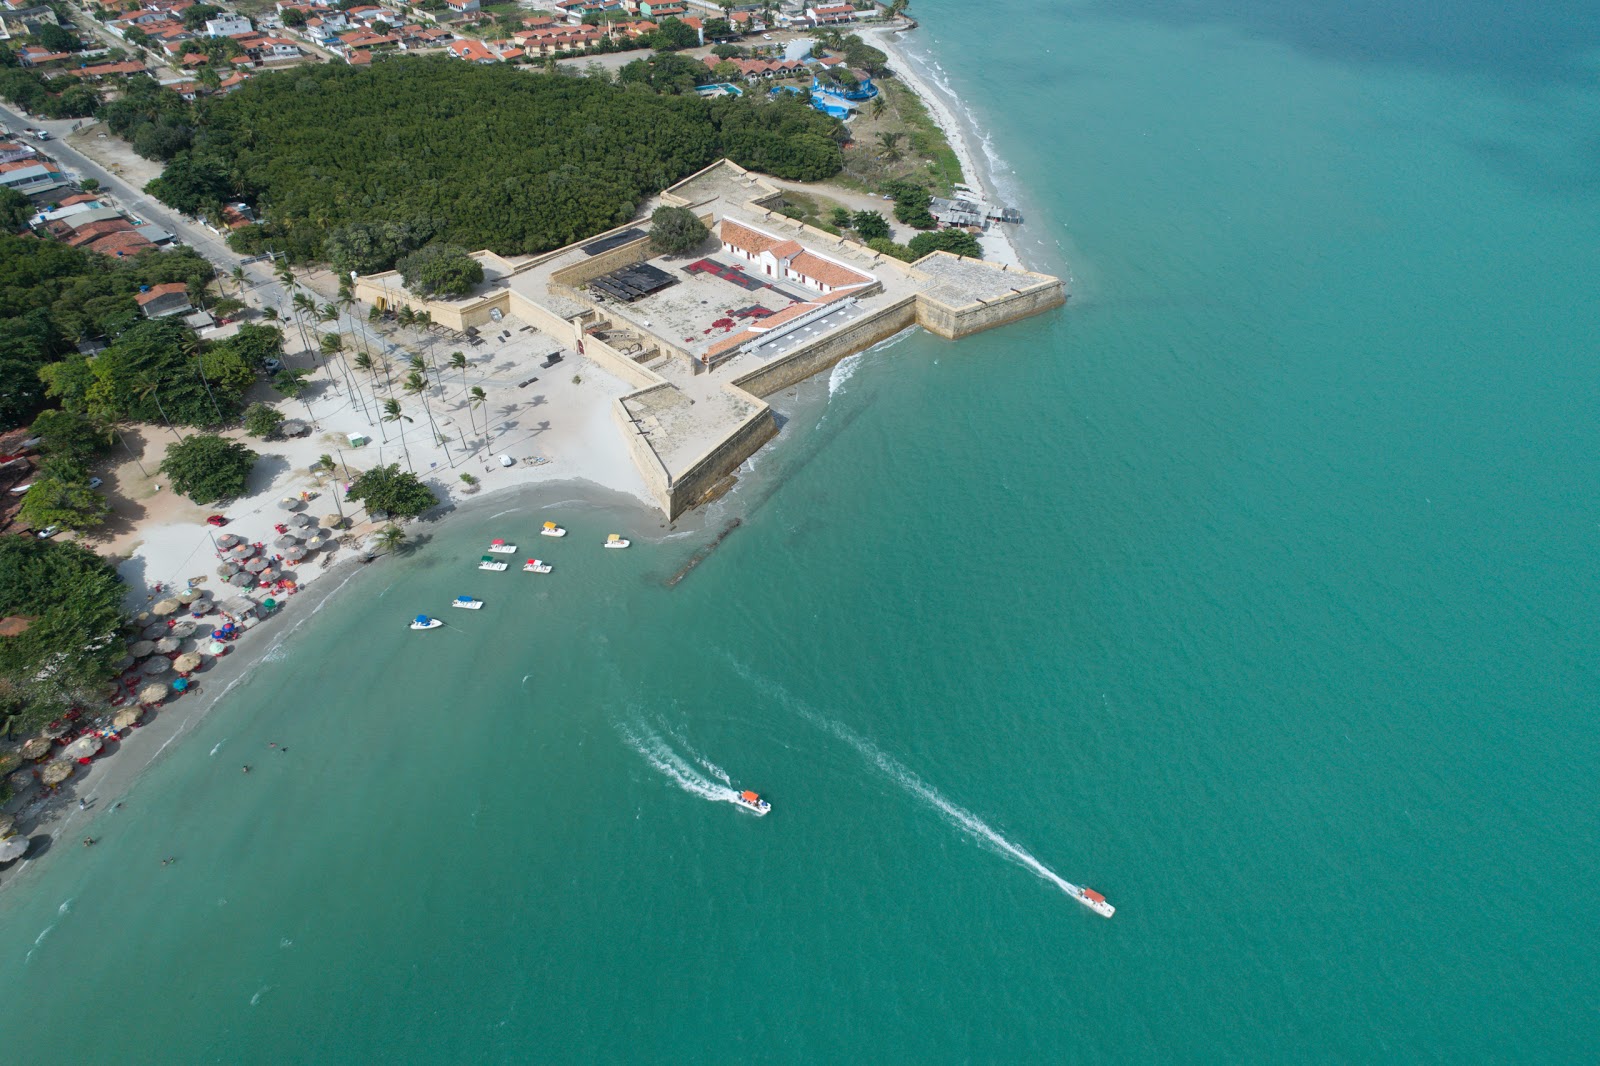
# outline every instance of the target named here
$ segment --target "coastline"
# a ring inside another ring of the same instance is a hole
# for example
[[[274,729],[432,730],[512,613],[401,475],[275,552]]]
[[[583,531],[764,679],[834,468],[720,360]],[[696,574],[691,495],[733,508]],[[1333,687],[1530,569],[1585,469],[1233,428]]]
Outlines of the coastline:
[[[154,714],[72,778],[52,796],[19,805],[14,815],[30,840],[28,856],[12,863],[0,876],[0,897],[17,884],[25,884],[58,852],[82,830],[91,829],[100,816],[126,797],[150,769],[180,740],[205,720],[236,686],[253,678],[263,663],[279,661],[272,654],[354,580],[371,569],[353,551],[321,572],[313,590],[309,578],[285,608],[261,621],[225,656],[212,659],[206,669],[194,675],[197,684],[180,698],[161,705]],[[638,509],[638,526],[629,528],[631,537],[652,542],[699,531],[698,525],[673,530],[635,493],[586,479],[568,477],[506,482],[464,500],[446,500],[410,525],[415,533],[464,512],[469,515],[497,506],[512,510],[544,506]],[[77,806],[79,797],[93,802],[86,811]],[[646,531],[646,520],[654,520],[660,528]],[[382,554],[372,563],[382,564]]]
[[[902,28],[877,27],[861,30],[863,38],[889,55],[896,75],[922,102],[945,135],[961,166],[965,182],[991,203],[1004,203],[991,168],[981,161],[973,145],[971,133],[956,113],[949,98],[936,86],[907,48],[903,36],[909,30]],[[1007,265],[1033,269],[1033,265],[1023,259],[1016,241],[1003,223],[994,223],[981,237],[985,259]]]

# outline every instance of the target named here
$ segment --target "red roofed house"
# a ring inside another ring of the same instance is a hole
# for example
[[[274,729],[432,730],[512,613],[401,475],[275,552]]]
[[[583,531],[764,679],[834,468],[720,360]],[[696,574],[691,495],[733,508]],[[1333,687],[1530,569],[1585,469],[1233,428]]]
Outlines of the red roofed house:
[[[156,318],[174,314],[187,313],[192,310],[185,282],[175,282],[149,287],[136,294],[135,298],[146,318]]]
[[[136,255],[155,246],[142,235],[132,230],[113,232],[88,243],[83,246],[96,253],[116,257],[122,257]]]
[[[498,56],[480,41],[469,39],[459,39],[454,41],[448,46],[448,50],[458,58],[471,62],[482,64],[498,62]]]
[[[719,233],[723,252],[751,263],[755,273],[771,278],[797,282],[824,294],[843,293],[866,288],[875,282],[874,278],[831,258],[808,250],[796,241],[779,237],[725,218],[721,221]]]
[[[814,25],[825,25],[842,23],[854,21],[856,17],[856,10],[848,4],[835,5],[806,8],[806,15]]]

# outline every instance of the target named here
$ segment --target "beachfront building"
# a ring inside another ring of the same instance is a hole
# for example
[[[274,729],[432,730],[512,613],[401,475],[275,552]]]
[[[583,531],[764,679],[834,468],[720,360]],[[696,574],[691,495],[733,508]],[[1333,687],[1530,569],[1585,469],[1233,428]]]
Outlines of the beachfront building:
[[[725,217],[719,225],[719,239],[724,253],[751,264],[756,272],[768,277],[796,282],[825,295],[862,289],[873,284],[874,278],[835,259],[807,249],[794,239],[781,237]]]
[[[206,20],[205,25],[205,37],[226,37],[241,34],[248,34],[253,31],[253,27],[249,19],[241,15],[233,14],[226,14],[220,17]]]
[[[838,4],[822,6],[807,6],[805,14],[813,26],[838,25],[855,21],[857,13],[854,7],[848,4]]]
[[[189,314],[193,309],[188,296],[186,283],[175,282],[144,288],[134,297],[145,317],[152,319],[177,314]]]

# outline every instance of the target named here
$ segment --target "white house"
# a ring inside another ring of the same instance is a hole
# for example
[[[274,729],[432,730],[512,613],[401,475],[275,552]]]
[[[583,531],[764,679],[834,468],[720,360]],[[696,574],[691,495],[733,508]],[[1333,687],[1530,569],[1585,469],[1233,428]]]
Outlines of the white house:
[[[241,15],[229,13],[217,18],[209,19],[205,22],[205,37],[224,37],[240,34],[249,33],[254,29],[249,19]]]
[[[807,249],[795,240],[783,238],[725,218],[720,222],[719,239],[724,253],[750,263],[754,273],[770,278],[798,283],[821,293],[848,292],[872,285],[876,279],[839,261]]]
[[[479,11],[481,7],[480,0],[446,0],[446,5],[450,10],[459,14],[464,14]]]
[[[844,23],[855,21],[856,17],[856,10],[849,3],[806,8],[806,16],[816,26]]]

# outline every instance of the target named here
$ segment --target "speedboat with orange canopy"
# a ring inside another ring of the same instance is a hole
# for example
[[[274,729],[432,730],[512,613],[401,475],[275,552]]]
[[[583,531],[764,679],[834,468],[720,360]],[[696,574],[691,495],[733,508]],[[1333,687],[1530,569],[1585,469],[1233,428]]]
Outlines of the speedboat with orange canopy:
[[[1109,904],[1103,895],[1093,889],[1073,885],[1069,890],[1069,894],[1089,908],[1104,917],[1109,918],[1113,916],[1116,908]]]
[[[757,792],[745,790],[737,794],[736,801],[739,805],[759,816],[765,816],[771,809],[770,803],[762,799]]]
[[[566,536],[566,529],[559,527],[554,521],[545,521],[540,531],[541,535],[560,538]]]

